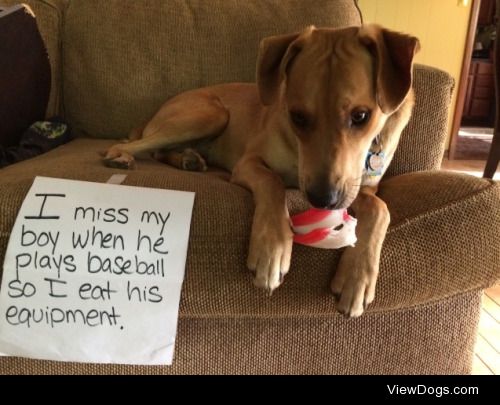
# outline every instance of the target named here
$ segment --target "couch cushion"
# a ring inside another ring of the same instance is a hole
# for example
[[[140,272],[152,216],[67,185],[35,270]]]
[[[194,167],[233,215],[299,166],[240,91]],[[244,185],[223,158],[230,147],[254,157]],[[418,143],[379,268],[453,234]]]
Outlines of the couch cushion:
[[[489,285],[500,277],[500,234],[500,184],[468,176],[445,172],[423,172],[394,177],[383,184],[381,194],[388,204],[393,219],[382,253],[381,270],[376,299],[368,311],[378,311],[407,307],[430,302],[462,292],[475,290]],[[341,252],[294,246],[291,270],[284,283],[271,297],[253,287],[250,275],[245,266],[253,209],[252,197],[248,191],[227,181],[227,177],[216,172],[211,175],[180,171],[151,160],[138,160],[137,169],[127,172],[126,185],[196,191],[185,278],[180,308],[180,316],[220,318],[234,316],[279,317],[335,314],[334,301],[327,287]],[[104,182],[114,173],[122,171],[107,168],[102,165],[98,151],[107,148],[113,141],[78,139],[46,154],[0,170],[0,264],[3,259],[15,217],[35,175]],[[298,191],[288,191],[289,206],[293,213],[308,206]]]
[[[76,130],[98,137],[126,137],[131,128],[150,118],[165,100],[185,90],[223,82],[254,82],[258,44],[261,38],[272,35],[297,31],[310,24],[335,27],[360,24],[360,16],[353,0],[315,0],[313,7],[309,1],[295,0],[168,0],[138,0],[124,2],[120,0],[71,0],[65,16],[64,41],[64,99],[67,118]]]

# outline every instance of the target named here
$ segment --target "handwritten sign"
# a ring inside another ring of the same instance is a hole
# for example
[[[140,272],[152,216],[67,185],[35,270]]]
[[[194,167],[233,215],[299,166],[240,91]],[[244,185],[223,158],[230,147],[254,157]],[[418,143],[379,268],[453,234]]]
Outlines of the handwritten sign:
[[[10,355],[64,361],[135,364],[172,364],[180,295],[184,274],[194,193],[37,177],[23,203],[11,234],[5,258],[0,296],[0,352]]]

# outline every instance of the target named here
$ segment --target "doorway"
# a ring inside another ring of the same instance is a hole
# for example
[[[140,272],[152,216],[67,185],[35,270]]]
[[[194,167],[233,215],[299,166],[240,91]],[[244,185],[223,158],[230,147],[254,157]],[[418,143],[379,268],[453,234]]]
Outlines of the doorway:
[[[458,89],[457,105],[453,122],[452,133],[449,151],[449,160],[463,159],[468,160],[486,160],[492,142],[495,113],[495,101],[493,59],[494,42],[496,37],[496,0],[474,0],[473,2],[460,81]]]

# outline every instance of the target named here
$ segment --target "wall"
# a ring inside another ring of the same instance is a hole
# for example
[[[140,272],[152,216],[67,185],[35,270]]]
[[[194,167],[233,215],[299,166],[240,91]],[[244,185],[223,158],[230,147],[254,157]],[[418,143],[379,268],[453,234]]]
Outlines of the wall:
[[[454,0],[359,0],[359,4],[365,23],[375,22],[395,30],[409,33],[419,38],[421,43],[421,50],[415,62],[436,67],[446,71],[454,77],[457,85],[460,77],[463,57],[471,9],[472,1]],[[455,90],[451,107],[449,123],[449,131],[451,131],[451,122],[455,108],[457,91]]]

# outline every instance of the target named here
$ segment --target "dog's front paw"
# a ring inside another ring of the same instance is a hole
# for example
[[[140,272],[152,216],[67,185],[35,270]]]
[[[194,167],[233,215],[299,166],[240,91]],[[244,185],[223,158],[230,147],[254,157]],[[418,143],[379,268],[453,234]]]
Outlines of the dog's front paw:
[[[337,305],[337,310],[348,317],[358,317],[364,312],[366,308],[375,299],[375,290],[378,273],[378,262],[374,263],[366,253],[354,248],[348,247],[343,253],[336,273],[331,283],[331,289],[336,299]]]
[[[135,166],[135,161],[133,156],[127,152],[126,152],[119,147],[119,145],[115,145],[109,149],[105,152],[103,161],[104,161],[105,166],[113,168],[124,169],[133,169]]]
[[[256,215],[252,229],[250,245],[247,266],[255,274],[254,285],[265,290],[270,294],[282,283],[284,275],[289,271],[293,240],[293,235],[288,218],[285,217],[278,220],[275,218],[264,218]]]

